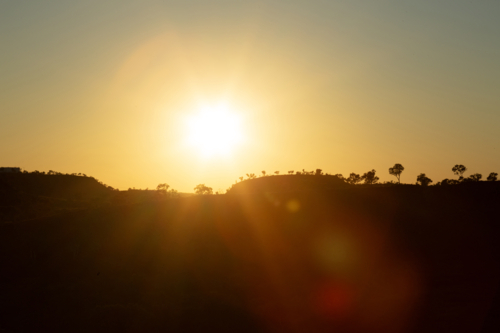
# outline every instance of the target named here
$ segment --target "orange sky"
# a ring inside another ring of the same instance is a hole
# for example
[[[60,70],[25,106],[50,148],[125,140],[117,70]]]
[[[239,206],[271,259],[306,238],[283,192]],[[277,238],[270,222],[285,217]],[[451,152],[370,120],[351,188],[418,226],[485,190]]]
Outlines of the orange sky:
[[[199,183],[224,190],[246,173],[253,173],[323,168],[324,172],[350,174],[375,169],[382,180],[392,180],[387,169],[398,162],[406,166],[401,181],[414,183],[418,174],[424,172],[435,181],[453,177],[451,169],[456,163],[465,164],[472,173],[499,172],[500,86],[500,3],[496,1],[416,1],[409,3],[398,1],[187,1],[129,0],[67,2],[54,0],[43,2],[3,1],[0,5],[0,134],[0,166],[18,166],[29,171],[83,172],[119,189],[153,187],[164,182],[181,192],[190,192]],[[185,145],[188,134],[185,120],[204,106],[212,106],[225,102],[241,120],[245,139],[227,155],[202,156],[199,150]]]

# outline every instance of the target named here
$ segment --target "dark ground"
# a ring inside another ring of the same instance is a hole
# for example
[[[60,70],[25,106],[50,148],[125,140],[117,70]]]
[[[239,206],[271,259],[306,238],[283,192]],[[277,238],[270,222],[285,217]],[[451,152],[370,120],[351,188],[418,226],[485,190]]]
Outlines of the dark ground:
[[[391,332],[500,332],[500,300],[498,289],[500,278],[499,212],[500,182],[424,188],[416,186],[369,187],[359,186],[333,189],[328,187],[311,187],[304,190],[236,192],[226,195],[184,198],[129,204],[113,203],[105,207],[65,212],[56,216],[1,224],[0,232],[0,328],[8,332]]]

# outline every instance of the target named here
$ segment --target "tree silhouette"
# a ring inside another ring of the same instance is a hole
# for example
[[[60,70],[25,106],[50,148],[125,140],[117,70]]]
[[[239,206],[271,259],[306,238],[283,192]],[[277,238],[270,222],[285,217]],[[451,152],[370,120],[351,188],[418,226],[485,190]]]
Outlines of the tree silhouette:
[[[213,189],[210,187],[205,186],[205,184],[199,184],[194,188],[195,194],[204,195],[209,195],[213,193]]]
[[[322,175],[322,169],[316,169],[315,174],[315,175],[320,176],[318,175]]]
[[[427,176],[423,173],[421,173],[421,174],[417,176],[417,185],[426,186],[433,182],[430,178],[426,177]]]
[[[398,182],[399,184],[400,182],[400,178],[402,171],[403,173],[404,168],[401,164],[397,163],[391,168],[389,168],[389,173],[397,178]]]
[[[244,177],[239,177],[241,183],[242,180],[243,182]]]
[[[346,180],[349,184],[355,185],[361,181],[361,176],[356,173],[352,172]]]
[[[171,189],[167,192],[169,193],[169,197],[177,197],[179,196],[178,191],[174,189]]]
[[[467,178],[468,181],[472,181],[476,182],[481,180],[482,176],[481,174],[477,173],[476,173],[472,175]]]
[[[467,168],[463,165],[455,165],[452,169],[452,170],[454,174],[459,176],[459,180],[461,180],[463,179],[463,175],[466,170],[467,172]]]
[[[460,181],[459,180],[451,179],[446,179],[442,180],[439,184],[440,185],[456,185],[460,183]],[[436,185],[438,185],[437,183]]]
[[[262,170],[264,171],[260,171],[262,172],[262,177],[266,176],[266,171]]]
[[[491,172],[487,178],[487,181],[497,181],[497,179],[498,173],[492,172],[492,174]]]
[[[289,173],[287,174],[293,174],[295,172],[292,170],[287,172]]]
[[[277,175],[279,175],[280,171],[275,171],[274,173]]]
[[[361,178],[364,182],[364,184],[374,184],[378,182],[379,179],[380,178],[375,175],[376,171],[377,170],[372,169],[372,170],[367,172],[361,176]]]
[[[351,173],[349,177],[346,179],[347,183],[355,185],[356,184],[360,182],[361,182],[362,179],[360,175],[355,173]]]
[[[168,184],[164,183],[160,184],[156,187],[156,189],[157,191],[166,193],[168,189],[170,186]]]

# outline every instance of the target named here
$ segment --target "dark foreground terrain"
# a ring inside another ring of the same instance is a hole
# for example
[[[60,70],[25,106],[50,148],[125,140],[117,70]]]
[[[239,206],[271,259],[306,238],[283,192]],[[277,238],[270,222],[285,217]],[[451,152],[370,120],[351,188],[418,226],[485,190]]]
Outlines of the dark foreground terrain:
[[[0,332],[162,332],[500,332],[499,266],[500,188],[497,182],[481,183],[445,187],[394,186],[390,187],[354,186],[341,188],[312,187],[302,191],[238,191],[225,195],[203,196],[137,203],[112,203],[108,206],[63,212],[58,216],[0,224]]]

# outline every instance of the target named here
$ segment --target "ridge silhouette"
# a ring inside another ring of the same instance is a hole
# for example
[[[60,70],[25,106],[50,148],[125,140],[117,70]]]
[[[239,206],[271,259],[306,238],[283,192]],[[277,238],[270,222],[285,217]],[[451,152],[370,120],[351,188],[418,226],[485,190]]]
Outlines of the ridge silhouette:
[[[168,190],[168,184],[160,184],[157,190],[115,191],[91,181],[115,197],[144,194],[143,200],[109,200],[92,206],[0,224],[0,305],[0,328],[9,331],[98,332],[149,331],[191,332],[441,332],[492,332],[498,329],[500,267],[499,218],[500,181],[463,181],[454,186],[421,186],[404,184],[352,185],[339,175],[305,174],[296,175],[267,175],[238,182],[224,195],[203,195],[167,198],[158,192]],[[2,202],[15,206],[17,200],[34,200],[35,205],[41,204],[41,197],[16,190],[12,182],[0,177],[0,197],[12,200]],[[59,204],[62,199],[52,198],[45,205]]]

